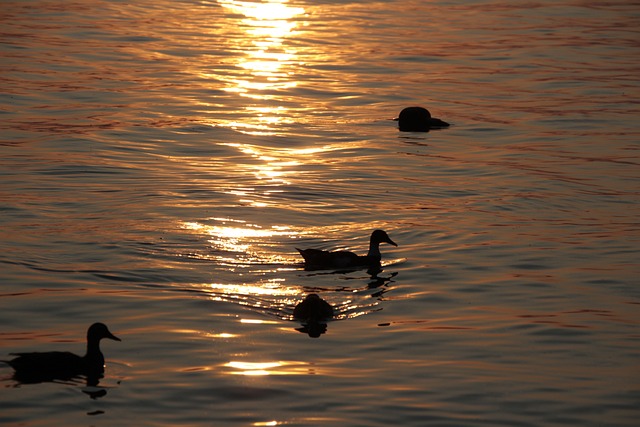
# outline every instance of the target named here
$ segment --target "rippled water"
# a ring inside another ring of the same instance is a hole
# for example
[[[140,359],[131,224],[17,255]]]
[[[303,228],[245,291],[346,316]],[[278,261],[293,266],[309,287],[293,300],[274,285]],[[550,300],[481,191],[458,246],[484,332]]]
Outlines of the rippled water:
[[[10,367],[0,364],[0,423],[7,425],[231,425],[449,426],[634,425],[640,413],[638,248],[639,228],[638,82],[640,6],[637,2],[361,1],[20,1],[4,1],[0,37],[2,99],[0,110],[0,280],[1,360],[13,352],[52,350],[83,351],[86,327],[102,320],[123,342],[104,341],[107,371],[97,387],[82,382],[17,384]],[[364,254],[372,229],[384,228],[399,246],[382,245],[384,271],[373,276],[364,271],[305,271],[295,247],[346,248]],[[312,291],[333,305],[336,315],[320,338],[311,338],[292,317],[294,306]],[[424,105],[453,127],[427,133],[400,133],[391,118],[408,105]]]

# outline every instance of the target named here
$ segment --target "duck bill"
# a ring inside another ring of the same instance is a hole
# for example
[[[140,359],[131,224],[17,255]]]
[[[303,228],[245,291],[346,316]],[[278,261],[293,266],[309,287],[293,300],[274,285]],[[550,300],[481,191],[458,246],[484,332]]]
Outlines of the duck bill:
[[[389,238],[386,240],[385,241],[385,242],[392,245],[397,247],[398,245]]]
[[[121,341],[121,339],[110,333],[109,334],[109,335],[104,338],[108,338],[116,341]]]

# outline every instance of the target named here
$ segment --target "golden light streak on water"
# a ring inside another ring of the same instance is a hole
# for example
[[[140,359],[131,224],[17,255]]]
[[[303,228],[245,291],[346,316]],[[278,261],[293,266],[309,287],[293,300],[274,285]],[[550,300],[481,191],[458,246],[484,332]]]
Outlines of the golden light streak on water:
[[[241,318],[240,323],[245,324],[276,324],[279,322],[274,321],[270,321],[261,319],[242,319]]]
[[[224,339],[235,338],[239,336],[238,334],[226,333],[220,333],[216,334],[211,334],[210,337],[213,338],[220,338]]]
[[[293,361],[256,362],[232,361],[223,365],[224,367],[234,369],[230,373],[234,375],[260,376],[273,375],[307,375],[309,372],[310,364],[305,362]]]
[[[279,283],[279,281],[275,281],[271,282],[268,282],[262,285],[242,284],[237,285],[231,284],[226,284],[218,283],[206,285],[210,290],[222,293],[226,295],[242,295],[265,296],[293,296],[299,293],[295,288],[288,288]]]
[[[235,148],[241,153],[249,156],[258,163],[248,162],[236,165],[237,168],[251,174],[256,178],[257,184],[270,186],[268,190],[257,190],[251,187],[228,189],[229,194],[237,195],[240,201],[254,207],[278,206],[280,202],[272,199],[272,195],[283,191],[275,187],[290,185],[302,177],[310,174],[308,166],[314,164],[321,164],[325,162],[324,156],[331,152],[342,150],[353,149],[355,145],[348,146],[333,144],[327,144],[317,147],[271,147],[252,144],[231,142],[219,144]],[[246,124],[242,126],[250,126]]]
[[[219,0],[220,5],[243,17],[239,26],[245,32],[246,37],[238,40],[238,46],[233,47],[242,54],[232,61],[240,73],[233,73],[221,77],[229,84],[221,90],[259,101],[270,100],[277,105],[249,105],[245,107],[248,111],[255,112],[255,121],[249,122],[229,121],[223,125],[248,134],[260,135],[271,134],[273,126],[283,123],[290,123],[288,108],[279,104],[284,100],[273,93],[296,87],[295,73],[297,50],[293,46],[284,44],[285,39],[291,36],[298,25],[293,19],[305,13],[304,8],[288,6],[286,0],[273,0],[263,3],[259,3],[230,0]]]
[[[207,234],[210,238],[209,242],[214,248],[230,252],[247,252],[251,250],[252,246],[252,242],[261,241],[277,236],[286,236],[294,238],[299,233],[287,227],[281,226],[276,226],[269,228],[264,228],[254,225],[231,219],[224,219],[224,222],[230,222],[234,225],[208,225],[196,222],[184,222],[181,224],[183,228],[200,232]],[[236,225],[237,224],[244,224],[244,226]],[[220,219],[213,218],[215,221]]]

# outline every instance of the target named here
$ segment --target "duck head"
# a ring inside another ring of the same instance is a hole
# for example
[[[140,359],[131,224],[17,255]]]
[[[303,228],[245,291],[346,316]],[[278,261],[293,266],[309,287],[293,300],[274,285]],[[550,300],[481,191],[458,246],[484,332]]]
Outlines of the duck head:
[[[109,330],[105,324],[97,322],[91,325],[88,330],[87,335],[87,342],[99,342],[101,339],[106,338],[111,339],[117,341],[121,341],[121,339],[112,334]]]
[[[387,243],[397,247],[398,245],[390,239],[390,238],[387,233],[383,230],[374,230],[371,236],[371,244],[374,245],[379,245],[379,243]]]
[[[449,124],[437,118],[433,118],[428,110],[422,107],[407,107],[401,111],[397,119],[399,128],[400,131],[411,132],[427,132],[431,129],[437,128],[448,127]]]

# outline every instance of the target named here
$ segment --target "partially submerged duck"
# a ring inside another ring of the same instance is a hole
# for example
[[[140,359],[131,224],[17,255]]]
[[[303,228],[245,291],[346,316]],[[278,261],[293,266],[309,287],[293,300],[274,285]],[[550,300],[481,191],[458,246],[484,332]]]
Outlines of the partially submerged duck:
[[[347,251],[328,251],[316,249],[303,249],[296,248],[305,260],[305,269],[309,270],[328,269],[342,269],[356,267],[376,267],[380,265],[381,255],[379,247],[380,243],[387,243],[397,247],[397,244],[391,240],[385,231],[381,230],[376,230],[371,234],[369,250],[367,254],[363,256]]]
[[[302,327],[297,330],[308,335],[313,338],[318,338],[327,331],[327,321],[333,317],[334,313],[333,307],[315,293],[311,293],[305,297],[306,298],[295,306],[293,314],[295,320],[301,322]]]
[[[307,323],[320,322],[328,320],[333,317],[333,309],[331,305],[324,300],[317,294],[312,293],[304,297],[306,298],[295,306],[293,315],[296,320]]]
[[[399,117],[393,120],[398,121],[399,130],[409,132],[427,132],[431,129],[435,129],[449,127],[450,124],[437,118],[432,117],[429,111],[422,107],[407,107],[400,112]]]
[[[24,383],[34,383],[58,380],[68,380],[83,375],[89,377],[100,378],[104,372],[105,360],[99,346],[100,340],[104,338],[121,341],[118,337],[112,334],[104,323],[95,323],[87,330],[87,352],[83,357],[70,352],[58,352],[10,353],[18,357],[6,362],[15,370],[14,378],[18,381]]]

